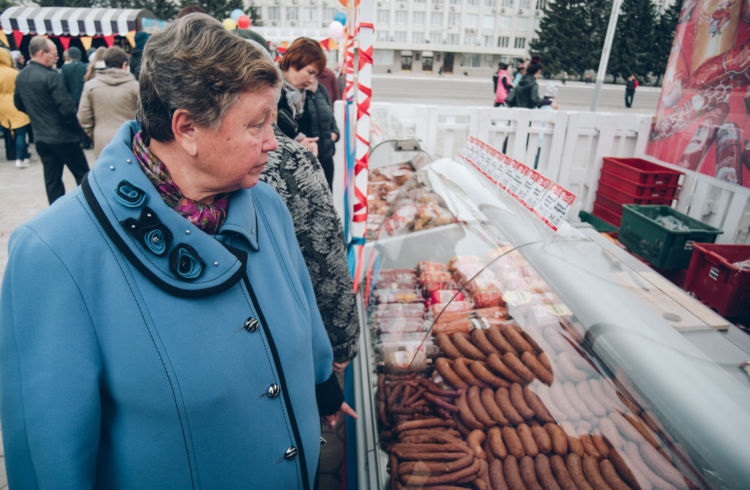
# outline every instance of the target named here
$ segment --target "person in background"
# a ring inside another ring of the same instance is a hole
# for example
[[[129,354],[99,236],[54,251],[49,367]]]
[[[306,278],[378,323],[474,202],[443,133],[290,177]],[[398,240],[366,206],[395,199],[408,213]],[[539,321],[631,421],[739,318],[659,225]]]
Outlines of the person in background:
[[[496,74],[497,80],[495,94],[495,102],[494,107],[503,106],[506,98],[513,87],[509,80],[509,75],[507,71],[508,64],[499,61],[498,70]]]
[[[331,107],[329,94],[324,86],[315,78],[312,84],[306,88],[304,111],[299,121],[299,131],[311,138],[317,138],[318,152],[317,156],[324,173],[329,189],[332,189],[334,170],[333,156],[335,152],[335,143],[340,135]]]
[[[58,59],[57,46],[47,38],[38,35],[29,42],[29,51],[31,59],[26,67],[17,74],[14,95],[14,105],[29,116],[34,134],[36,149],[44,168],[44,178],[47,196],[50,204],[65,194],[65,189],[62,178],[63,169],[66,164],[79,185],[89,168],[80,144],[85,136],[76,118],[76,113],[72,98],[65,88],[62,77],[54,68]]]
[[[136,80],[139,80],[140,71],[142,55],[145,45],[151,35],[146,32],[140,31],[134,35],[135,46],[131,53],[130,66],[130,71],[134,76]]]
[[[9,160],[15,159],[15,167],[22,169],[28,167],[30,155],[28,151],[27,134],[30,127],[30,120],[28,116],[16,108],[13,99],[18,72],[15,68],[10,53],[4,49],[0,49],[0,124],[6,140],[6,154]]]
[[[141,71],[138,120],[125,123],[77,191],[13,232],[0,301],[0,406],[8,481],[10,488],[64,485],[70,488],[313,488],[320,447],[321,416],[330,424],[341,410],[356,416],[343,399],[333,368],[333,355],[288,210],[276,192],[258,180],[270,153],[277,148],[272,125],[280,78],[275,66],[255,47],[225,30],[219,22],[205,14],[189,14],[152,36],[144,49]]]
[[[15,66],[17,70],[21,70],[25,65],[26,61],[22,53],[18,50],[14,50],[10,52],[11,57],[15,64]]]
[[[65,86],[72,98],[77,109],[79,105],[84,83],[84,76],[86,75],[88,64],[81,62],[81,52],[79,48],[72,46],[67,51],[70,61],[65,63],[61,69],[61,73]]]
[[[638,85],[638,81],[634,74],[631,74],[626,81],[625,100],[625,104],[627,108],[631,108],[633,101],[635,91]]]
[[[338,88],[338,83],[337,78],[334,72],[329,68],[325,67],[322,72],[318,74],[318,82],[324,86],[329,96],[330,102],[331,107],[333,107],[335,101],[340,99],[340,94]]]
[[[523,108],[538,108],[544,105],[552,104],[553,100],[545,100],[539,97],[537,78],[541,72],[541,64],[537,63],[530,63],[526,70],[526,73],[515,88],[515,106]]]
[[[119,47],[112,47],[107,49],[103,56],[106,68],[98,73],[96,77],[90,80],[84,85],[81,101],[77,114],[78,119],[87,136],[93,140],[95,155],[97,159],[101,152],[124,122],[135,118],[138,102],[139,86],[133,75],[128,70],[128,60],[127,53]]]
[[[528,65],[528,61],[522,61],[517,62],[516,70],[512,84],[515,88],[518,86],[521,80],[526,73],[526,70]]]
[[[104,61],[104,54],[108,48],[102,47],[98,47],[93,54],[94,55],[89,55],[89,61],[86,73],[84,76],[84,82],[87,82],[95,77],[99,71],[106,69],[106,64]]]

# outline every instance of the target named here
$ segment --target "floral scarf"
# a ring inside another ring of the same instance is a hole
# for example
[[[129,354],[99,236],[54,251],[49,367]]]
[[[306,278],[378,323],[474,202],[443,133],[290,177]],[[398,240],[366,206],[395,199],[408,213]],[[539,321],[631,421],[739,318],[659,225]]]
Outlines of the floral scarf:
[[[184,196],[177,185],[171,177],[167,168],[161,160],[148,149],[143,140],[142,132],[140,130],[133,139],[133,151],[143,171],[157,190],[165,203],[176,211],[190,222],[205,232],[212,235],[216,234],[222,225],[226,217],[229,203],[228,194],[224,193],[217,195],[212,203],[205,203],[194,201]]]

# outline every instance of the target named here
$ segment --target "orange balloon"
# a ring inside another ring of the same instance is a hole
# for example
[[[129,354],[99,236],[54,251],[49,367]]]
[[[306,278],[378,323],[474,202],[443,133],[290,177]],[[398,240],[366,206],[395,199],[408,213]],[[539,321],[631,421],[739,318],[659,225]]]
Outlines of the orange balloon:
[[[348,3],[348,0],[339,0],[340,4],[345,7],[347,7]],[[355,0],[355,6],[358,6],[360,2],[360,0]]]

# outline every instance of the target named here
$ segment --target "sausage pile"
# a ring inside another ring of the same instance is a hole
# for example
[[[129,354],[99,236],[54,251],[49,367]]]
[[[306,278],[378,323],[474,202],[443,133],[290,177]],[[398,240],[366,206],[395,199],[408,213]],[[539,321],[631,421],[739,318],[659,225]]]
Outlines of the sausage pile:
[[[639,398],[622,371],[609,377],[582,348],[580,331],[571,315],[555,317],[555,322],[520,324],[511,318],[499,292],[503,290],[503,283],[486,277],[483,288],[464,288],[462,301],[473,305],[468,310],[442,312],[438,321],[426,305],[423,324],[432,326],[426,345],[434,346],[428,360],[409,372],[385,368],[378,381],[377,402],[381,445],[388,453],[391,488],[565,489],[691,489],[705,486],[677,441],[671,439],[645,401]],[[432,296],[420,286],[420,273],[444,269],[423,263],[410,280],[426,299]],[[452,284],[447,276],[431,274],[432,282],[441,276],[439,287],[453,288],[462,282],[450,265]],[[476,306],[473,298],[477,291],[489,291],[484,298],[495,298]]]

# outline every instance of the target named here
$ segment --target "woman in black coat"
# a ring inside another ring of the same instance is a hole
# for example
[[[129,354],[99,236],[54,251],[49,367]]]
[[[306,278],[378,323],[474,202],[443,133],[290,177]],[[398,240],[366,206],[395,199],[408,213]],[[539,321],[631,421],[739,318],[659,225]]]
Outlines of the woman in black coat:
[[[334,172],[333,156],[335,152],[335,142],[339,139],[340,133],[334,118],[327,89],[316,81],[307,90],[303,113],[299,121],[299,131],[312,138],[317,138],[318,150],[317,157],[323,169],[328,186],[332,189],[333,170]]]

